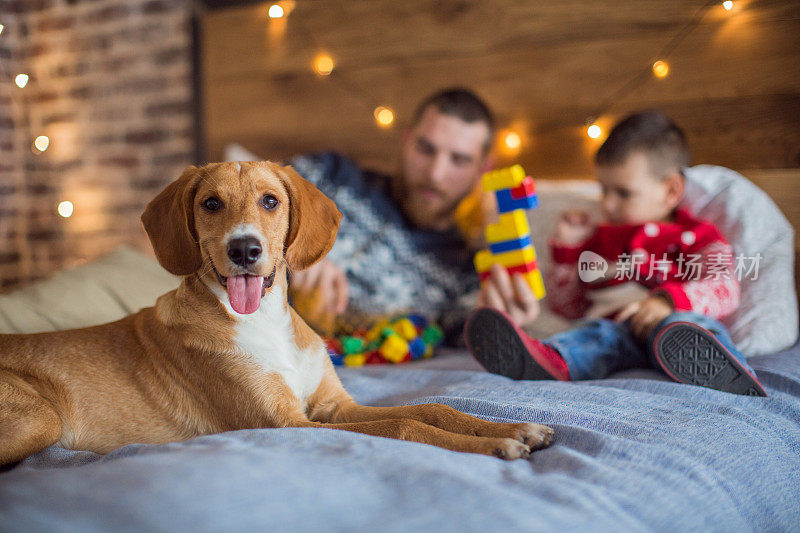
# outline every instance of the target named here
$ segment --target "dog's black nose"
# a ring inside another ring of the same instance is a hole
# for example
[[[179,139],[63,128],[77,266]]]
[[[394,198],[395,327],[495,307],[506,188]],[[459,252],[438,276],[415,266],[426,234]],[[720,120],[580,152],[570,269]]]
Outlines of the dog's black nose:
[[[242,267],[246,267],[254,263],[260,258],[262,251],[258,238],[248,236],[248,237],[235,238],[229,241],[227,252],[228,256],[233,263]]]

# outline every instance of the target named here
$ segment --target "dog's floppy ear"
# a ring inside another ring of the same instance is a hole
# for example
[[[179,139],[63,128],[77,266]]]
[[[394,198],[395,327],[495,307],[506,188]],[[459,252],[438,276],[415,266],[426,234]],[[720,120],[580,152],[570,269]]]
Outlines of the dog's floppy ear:
[[[300,176],[290,165],[280,168],[283,181],[289,196],[289,227],[285,243],[285,257],[289,268],[296,271],[306,269],[318,261],[328,253],[333,245],[342,215],[334,203],[313,185]]]
[[[159,262],[166,270],[175,275],[184,276],[194,273],[202,266],[202,260],[194,229],[193,203],[200,177],[200,172],[195,166],[189,166],[180,177],[169,185],[154,199],[148,204],[141,218],[143,224]]]

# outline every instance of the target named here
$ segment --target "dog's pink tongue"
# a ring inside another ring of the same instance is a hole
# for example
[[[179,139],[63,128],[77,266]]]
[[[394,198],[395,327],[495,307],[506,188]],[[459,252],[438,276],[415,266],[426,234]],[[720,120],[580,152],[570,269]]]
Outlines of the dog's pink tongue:
[[[227,288],[230,305],[237,313],[244,314],[250,314],[256,311],[259,307],[261,301],[263,286],[263,277],[259,276],[243,276],[229,277],[227,280]]]

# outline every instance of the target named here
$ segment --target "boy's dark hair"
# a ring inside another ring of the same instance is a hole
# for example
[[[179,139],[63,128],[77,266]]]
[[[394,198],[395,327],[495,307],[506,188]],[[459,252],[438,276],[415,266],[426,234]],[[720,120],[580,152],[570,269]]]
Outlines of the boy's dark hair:
[[[455,87],[442,90],[429,96],[419,104],[414,115],[412,126],[417,124],[428,107],[435,106],[440,113],[456,117],[467,123],[482,122],[486,123],[489,129],[489,145],[495,129],[495,121],[492,112],[482,99],[466,88]]]
[[[623,164],[633,152],[643,152],[648,159],[653,176],[662,178],[674,172],[680,172],[690,164],[689,150],[685,135],[682,129],[663,113],[656,110],[648,110],[635,113],[626,117],[616,124],[607,138],[595,155],[595,163],[599,166]]]

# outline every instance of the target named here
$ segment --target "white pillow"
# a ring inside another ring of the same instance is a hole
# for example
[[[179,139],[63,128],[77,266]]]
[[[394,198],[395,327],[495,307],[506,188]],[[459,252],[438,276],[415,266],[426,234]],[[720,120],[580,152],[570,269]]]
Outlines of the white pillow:
[[[742,254],[746,259],[761,254],[757,280],[746,275],[742,281],[741,302],[736,312],[721,321],[728,327],[734,341],[742,352],[749,356],[775,352],[790,347],[798,338],[798,312],[794,276],[794,229],[768,195],[738,172],[719,166],[700,165],[687,169],[687,188],[683,204],[691,211],[715,224],[733,245],[735,254]]]
[[[737,311],[722,321],[729,330],[734,341],[742,352],[748,356],[771,353],[790,347],[797,340],[798,332],[797,298],[794,283],[794,230],[769,196],[739,173],[720,166],[701,165],[686,169],[687,184],[683,205],[698,216],[715,224],[732,244],[735,252],[747,258],[761,255],[757,280],[746,276],[742,281],[741,303]],[[591,181],[555,181],[541,180],[536,183],[540,207],[529,214],[533,241],[536,247],[540,268],[546,273],[550,264],[550,256],[547,241],[553,231],[557,215],[566,208],[583,208],[598,215],[599,185]],[[545,337],[569,328],[575,324],[555,314],[545,304],[542,314],[530,332],[538,337]]]

